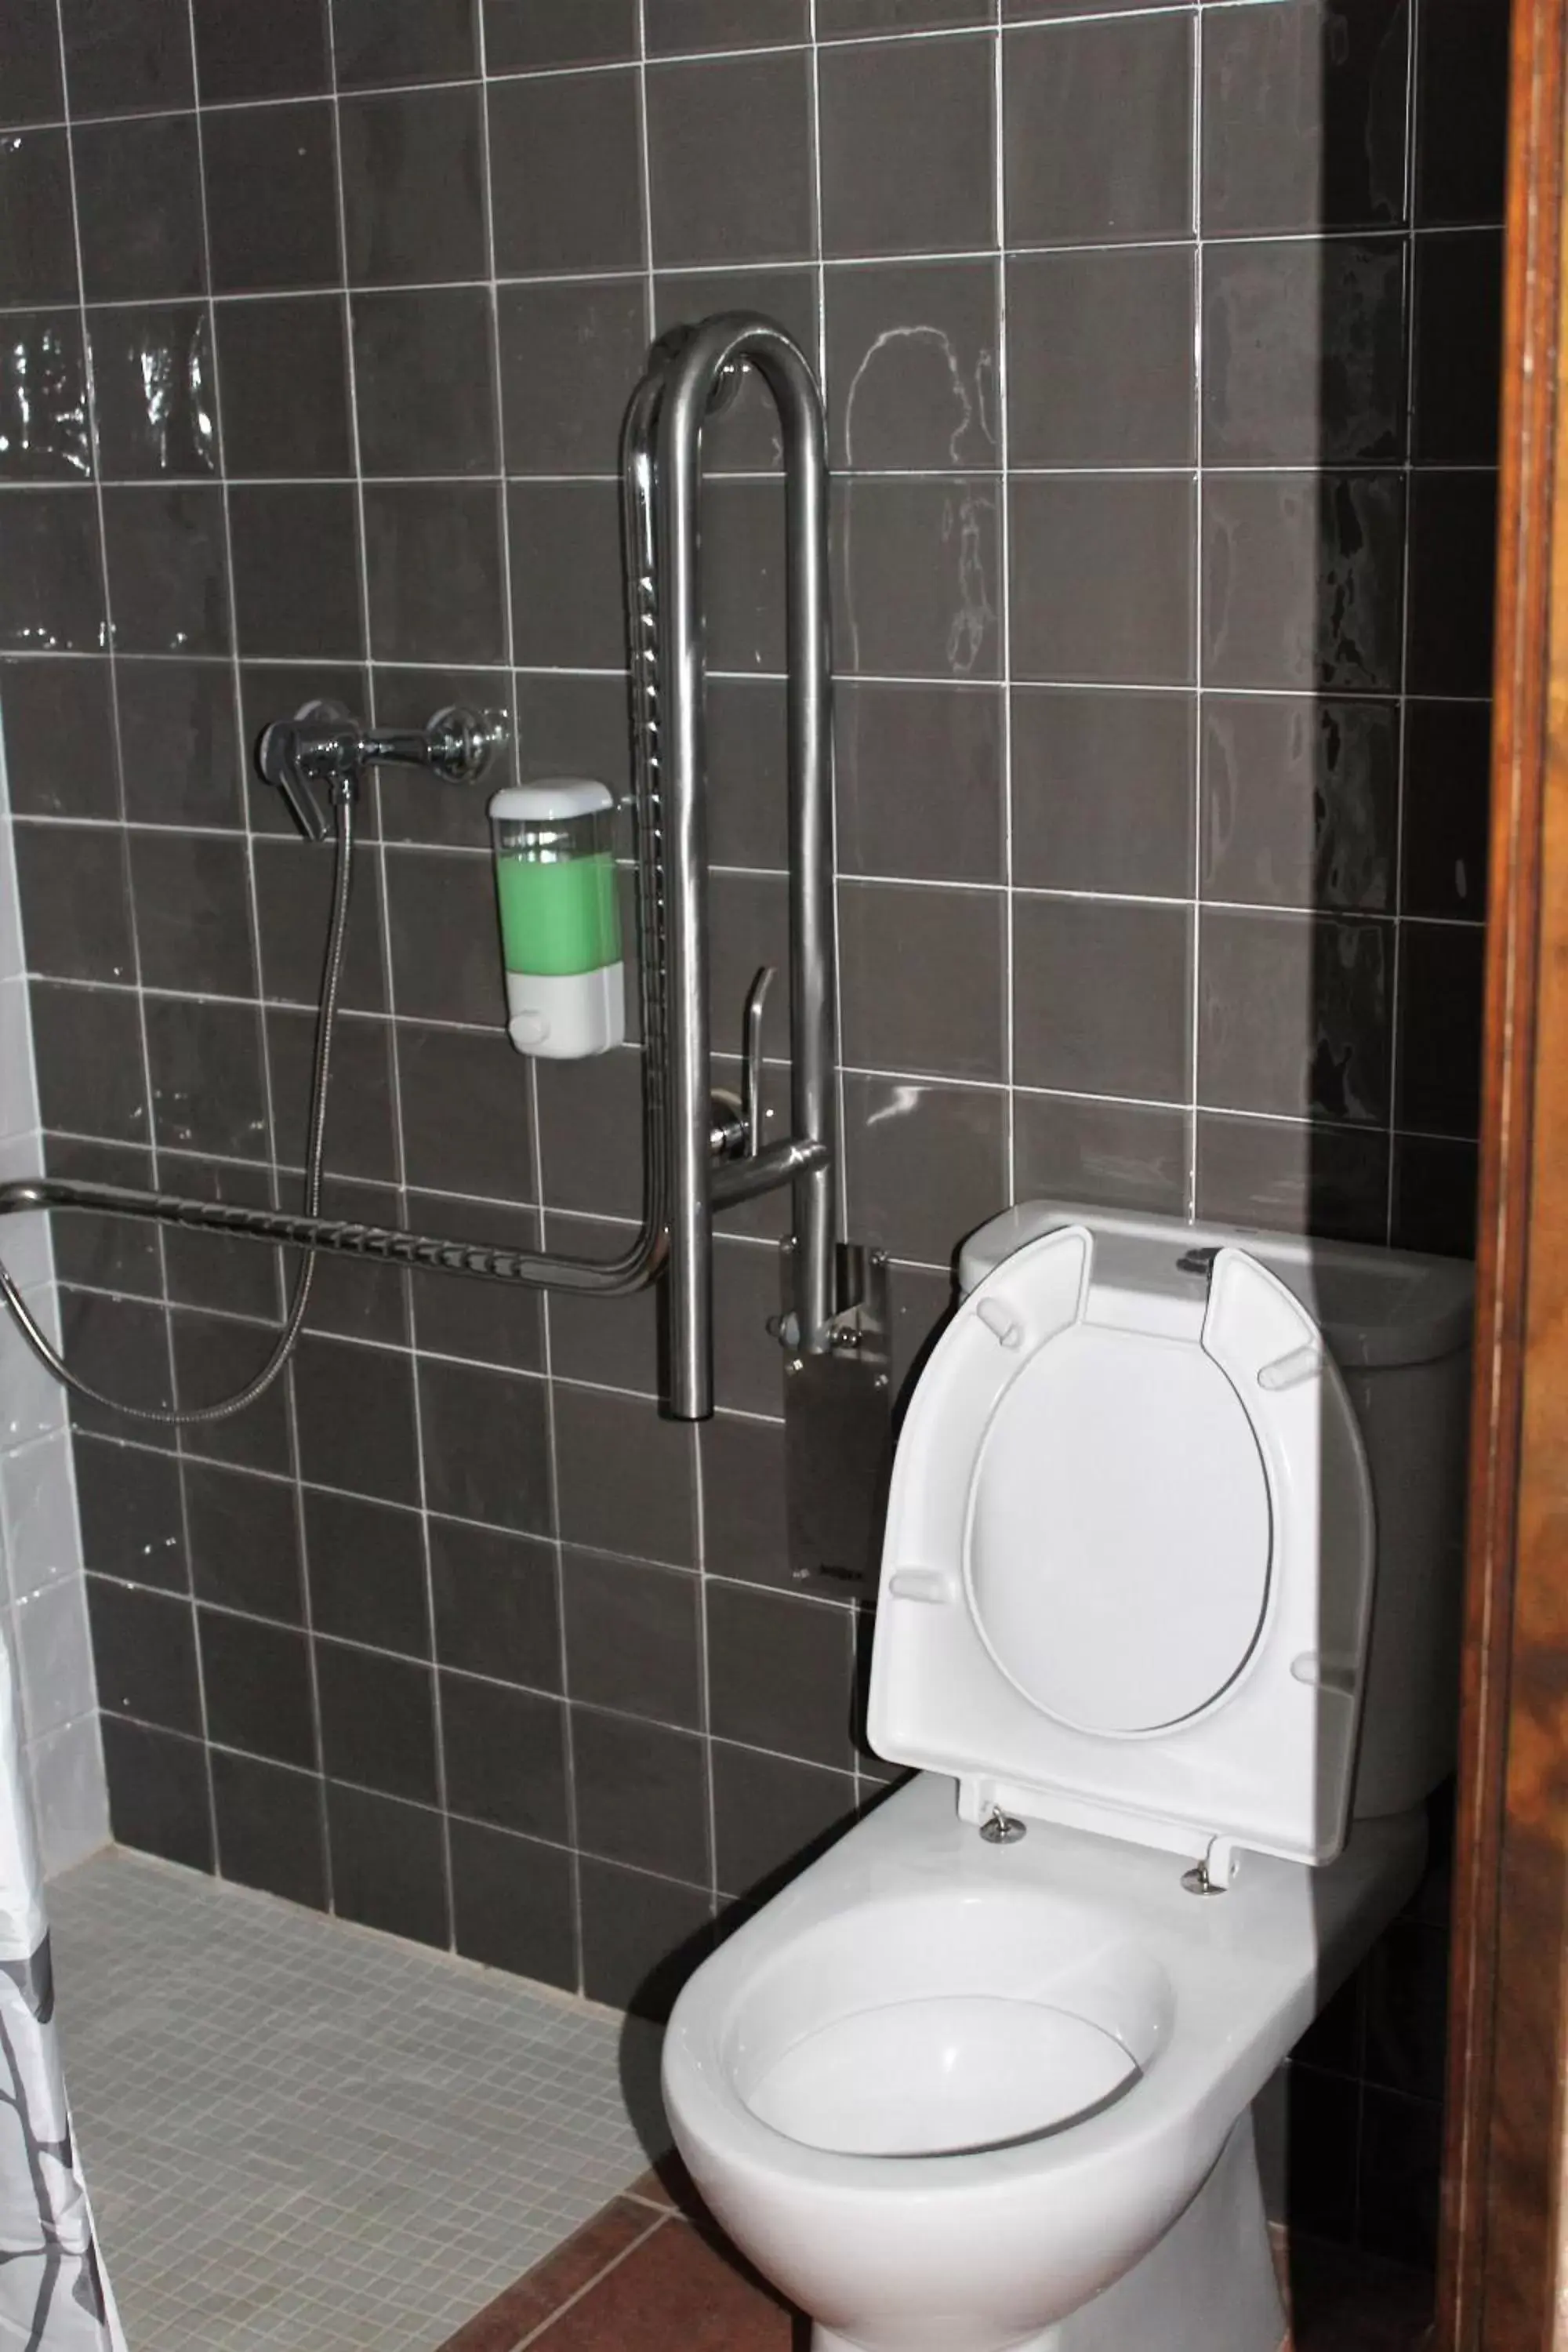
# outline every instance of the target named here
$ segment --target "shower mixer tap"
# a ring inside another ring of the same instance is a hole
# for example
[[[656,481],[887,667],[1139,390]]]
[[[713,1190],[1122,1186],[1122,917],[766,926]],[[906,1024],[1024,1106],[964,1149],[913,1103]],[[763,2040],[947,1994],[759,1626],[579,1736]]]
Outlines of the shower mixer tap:
[[[458,784],[477,783],[507,740],[507,722],[500,714],[452,706],[438,711],[423,730],[365,729],[341,703],[318,699],[304,705],[292,719],[275,721],[263,731],[256,752],[259,773],[280,793],[300,834],[310,841],[327,841],[333,829],[317,792],[324,789],[330,803],[355,793],[366,767],[385,764],[422,767],[442,781]]]

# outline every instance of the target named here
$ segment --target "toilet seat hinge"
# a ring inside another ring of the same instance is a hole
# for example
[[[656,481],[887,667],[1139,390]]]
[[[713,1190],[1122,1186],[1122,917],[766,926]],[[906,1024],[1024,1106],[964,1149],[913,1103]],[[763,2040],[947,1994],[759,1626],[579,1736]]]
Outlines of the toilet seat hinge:
[[[1216,1837],[1211,1840],[1202,1860],[1183,1874],[1182,1885],[1188,1893],[1202,1895],[1222,1895],[1227,1892],[1236,1874],[1237,1853],[1234,1841],[1226,1837]]]
[[[979,1827],[979,1833],[983,1841],[993,1845],[1005,1845],[1018,1843],[1026,1835],[1026,1822],[1007,1813],[998,1805],[994,1804]]]

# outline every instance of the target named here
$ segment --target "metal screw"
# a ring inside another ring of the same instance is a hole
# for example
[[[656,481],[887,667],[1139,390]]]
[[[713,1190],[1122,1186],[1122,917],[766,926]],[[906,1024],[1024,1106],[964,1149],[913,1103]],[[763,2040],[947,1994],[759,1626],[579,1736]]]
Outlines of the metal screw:
[[[1184,1874],[1181,1882],[1184,1888],[1191,1894],[1203,1896],[1220,1895],[1227,1891],[1226,1885],[1210,1876],[1206,1861],[1196,1864]]]
[[[979,1833],[983,1841],[993,1845],[1007,1845],[1018,1843],[1026,1835],[1026,1824],[1022,1820],[1007,1814],[998,1806],[994,1806],[986,1820],[981,1823]]]

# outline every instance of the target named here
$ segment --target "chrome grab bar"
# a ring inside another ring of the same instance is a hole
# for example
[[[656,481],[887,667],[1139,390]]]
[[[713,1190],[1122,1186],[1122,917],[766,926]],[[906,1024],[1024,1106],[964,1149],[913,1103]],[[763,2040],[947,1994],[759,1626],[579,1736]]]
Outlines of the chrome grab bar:
[[[782,328],[761,315],[733,313],[662,341],[629,405],[622,441],[625,549],[628,602],[644,1086],[644,1207],[638,1233],[613,1260],[451,1240],[411,1231],[46,1175],[0,1184],[0,1213],[55,1209],[94,1213],[583,1295],[625,1296],[668,1272],[668,1412],[679,1421],[712,1412],[712,1214],[787,1183],[793,1192],[792,1307],[781,1331],[794,1360],[833,1353],[837,1277],[834,1202],[837,1041],[835,988],[826,436],[820,395],[805,356]],[[703,421],[730,397],[747,362],[769,387],[784,433],[788,622],[791,1136],[764,1146],[761,1139],[760,991],[754,987],[747,1023],[745,1099],[739,1115],[712,1096],[708,994],[703,635],[698,517]],[[314,789],[380,761],[416,762],[454,782],[477,776],[498,739],[489,719],[443,711],[426,730],[366,731],[335,705],[320,705],[266,731],[259,752],[263,775],[282,792],[308,839],[328,831]]]
[[[830,1349],[836,1298],[834,1186],[837,1045],[831,814],[830,669],[826,432],[820,398],[809,363],[784,329],[759,314],[731,313],[713,318],[681,340],[666,362],[650,420],[654,425],[655,610],[660,635],[657,736],[667,898],[666,1000],[669,1025],[671,1143],[668,1285],[671,1409],[677,1419],[706,1418],[712,1409],[712,1212],[715,1204],[707,945],[703,625],[699,516],[702,427],[717,395],[722,399],[743,362],[752,366],[771,393],[784,431],[787,606],[791,1108],[795,1245],[795,1350],[814,1356]]]

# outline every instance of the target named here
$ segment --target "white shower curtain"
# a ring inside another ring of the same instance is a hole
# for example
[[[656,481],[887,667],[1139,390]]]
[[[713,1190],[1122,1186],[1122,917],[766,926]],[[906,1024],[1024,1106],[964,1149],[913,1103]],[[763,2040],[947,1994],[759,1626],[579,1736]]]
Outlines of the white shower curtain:
[[[50,1948],[29,1799],[23,1775],[15,1675],[8,1643],[0,1640],[0,2352],[126,2352],[111,2294],[97,2250],[89,2205],[75,2158],[55,2026]]]

